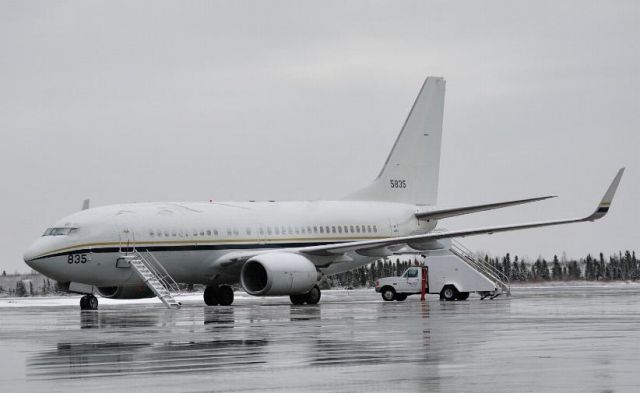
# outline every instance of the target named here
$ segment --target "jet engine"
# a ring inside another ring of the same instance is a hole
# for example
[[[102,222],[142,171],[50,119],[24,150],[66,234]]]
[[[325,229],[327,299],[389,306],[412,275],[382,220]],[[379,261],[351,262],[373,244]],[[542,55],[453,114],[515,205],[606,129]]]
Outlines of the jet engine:
[[[310,260],[299,254],[282,252],[275,252],[257,256],[250,259],[243,265],[241,273],[241,284],[245,291],[251,295],[258,296],[276,296],[298,294],[303,294],[309,292],[317,282],[319,276],[314,264]]]
[[[98,287],[97,291],[101,296],[106,298],[121,299],[133,299],[148,298],[155,297],[155,295],[147,286],[143,285],[138,285],[134,286],[125,286],[103,287]]]

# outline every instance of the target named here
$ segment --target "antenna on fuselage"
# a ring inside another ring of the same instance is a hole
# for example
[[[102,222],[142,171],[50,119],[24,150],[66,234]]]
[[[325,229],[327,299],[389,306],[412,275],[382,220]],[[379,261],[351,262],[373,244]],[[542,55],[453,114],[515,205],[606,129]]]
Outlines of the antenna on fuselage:
[[[82,204],[82,206],[81,210],[86,210],[90,208],[90,199],[85,199]]]

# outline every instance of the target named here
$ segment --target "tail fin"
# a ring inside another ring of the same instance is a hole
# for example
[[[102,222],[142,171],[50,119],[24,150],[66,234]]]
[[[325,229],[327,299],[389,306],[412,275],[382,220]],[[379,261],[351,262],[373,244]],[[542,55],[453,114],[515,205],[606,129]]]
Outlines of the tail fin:
[[[445,80],[440,77],[427,77],[402,128],[390,153],[378,177],[369,185],[347,196],[346,199],[355,200],[370,200],[429,205],[434,205],[437,201],[437,194],[444,106]]]

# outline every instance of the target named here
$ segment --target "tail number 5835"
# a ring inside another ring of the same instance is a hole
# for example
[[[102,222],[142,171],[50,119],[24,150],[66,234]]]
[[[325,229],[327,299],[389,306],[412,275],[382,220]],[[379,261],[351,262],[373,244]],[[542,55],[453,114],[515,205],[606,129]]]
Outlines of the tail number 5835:
[[[393,188],[406,188],[406,180],[402,180],[390,179],[390,187]]]

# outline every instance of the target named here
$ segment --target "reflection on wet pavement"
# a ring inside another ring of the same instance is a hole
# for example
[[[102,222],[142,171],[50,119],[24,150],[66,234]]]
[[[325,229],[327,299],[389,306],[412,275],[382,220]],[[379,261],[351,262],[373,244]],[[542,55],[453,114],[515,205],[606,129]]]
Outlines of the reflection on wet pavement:
[[[614,285],[609,287],[515,289],[513,297],[493,300],[443,303],[434,298],[425,303],[411,298],[405,302],[383,302],[370,290],[327,294],[318,306],[293,306],[284,299],[248,299],[232,307],[205,307],[193,301],[177,312],[154,305],[103,306],[99,311],[79,311],[75,306],[0,308],[0,349],[3,353],[0,374],[1,391],[45,390],[52,391],[111,391],[115,390],[164,391],[245,391],[249,390],[349,392],[354,391],[464,391],[485,392],[508,391],[640,391],[640,381],[635,376],[640,360],[640,295],[635,285]]]

